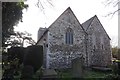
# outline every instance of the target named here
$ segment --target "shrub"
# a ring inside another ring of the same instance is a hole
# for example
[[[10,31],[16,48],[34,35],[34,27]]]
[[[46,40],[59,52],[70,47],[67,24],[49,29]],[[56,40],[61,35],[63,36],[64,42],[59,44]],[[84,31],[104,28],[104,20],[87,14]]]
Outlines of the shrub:
[[[28,66],[24,66],[22,71],[21,74],[21,80],[31,80],[34,73],[34,70],[32,66],[26,65]]]
[[[23,61],[24,56],[25,52],[25,48],[23,47],[12,47],[8,49],[8,55],[9,53],[8,57],[9,61],[13,61],[15,58],[19,59],[19,63],[20,65]]]
[[[118,73],[120,76],[120,62],[118,62]]]
[[[42,46],[34,45],[35,46],[30,46],[28,47],[26,52],[27,52],[24,57],[23,65],[25,66],[28,65],[32,66],[34,68],[34,72],[35,72],[41,67],[43,60],[43,47]]]
[[[120,75],[110,74],[108,75],[106,75],[105,78],[107,80],[120,80]]]

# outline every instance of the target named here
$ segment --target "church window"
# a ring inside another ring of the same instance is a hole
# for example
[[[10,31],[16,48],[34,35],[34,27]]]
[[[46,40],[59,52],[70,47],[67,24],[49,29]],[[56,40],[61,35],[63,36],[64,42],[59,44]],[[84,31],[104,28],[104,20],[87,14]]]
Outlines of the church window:
[[[69,28],[66,30],[65,39],[66,44],[73,44],[73,30],[70,28]]]

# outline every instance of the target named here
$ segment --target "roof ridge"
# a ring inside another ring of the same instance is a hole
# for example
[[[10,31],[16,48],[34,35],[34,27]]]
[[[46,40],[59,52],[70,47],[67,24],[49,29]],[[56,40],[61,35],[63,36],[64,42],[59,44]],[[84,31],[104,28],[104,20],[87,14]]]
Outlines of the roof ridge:
[[[53,20],[53,23],[45,30],[43,34],[38,40],[36,44],[37,46],[38,43],[42,38],[44,34],[48,31],[52,24],[57,20],[68,10],[70,10],[72,13],[72,9],[69,7],[63,11],[55,20],[54,22]]]
[[[85,21],[84,23],[82,23],[82,26],[84,27],[85,31],[87,31],[87,29],[88,29],[91,23],[91,24],[95,17],[96,17],[96,15],[94,15],[94,16]],[[85,26],[87,24],[87,26]],[[87,23],[88,23],[88,24]],[[85,28],[86,28],[86,29]]]
[[[96,16],[99,22],[106,34],[110,40],[111,40],[111,39],[105,29],[97,16]]]
[[[87,30],[91,24],[96,16],[95,14],[91,19],[90,17],[91,21],[90,24],[89,24],[87,29],[86,28],[86,32]]]

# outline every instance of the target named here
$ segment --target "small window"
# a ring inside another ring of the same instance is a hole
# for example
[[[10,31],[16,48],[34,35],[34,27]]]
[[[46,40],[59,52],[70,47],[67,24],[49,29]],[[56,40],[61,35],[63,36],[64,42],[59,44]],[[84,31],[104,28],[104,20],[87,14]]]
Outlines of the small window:
[[[65,35],[65,40],[66,44],[73,44],[73,30],[70,28],[68,28]]]
[[[96,48],[94,44],[93,50],[95,51]]]
[[[103,43],[102,45],[102,49],[104,49]]]

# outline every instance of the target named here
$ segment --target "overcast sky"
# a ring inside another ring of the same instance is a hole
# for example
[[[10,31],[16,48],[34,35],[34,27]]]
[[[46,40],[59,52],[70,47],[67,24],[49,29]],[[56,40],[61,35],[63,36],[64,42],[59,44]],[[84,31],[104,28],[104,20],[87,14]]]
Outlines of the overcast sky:
[[[112,40],[111,41],[113,46],[117,46],[118,37],[118,17],[116,13],[111,19],[110,15],[109,17],[105,17],[107,14],[117,9],[117,7],[113,8],[112,5],[108,6],[106,6],[104,5],[106,0],[49,0],[52,1],[52,6],[46,1],[48,0],[41,0],[41,2],[44,7],[43,11],[45,12],[41,11],[41,6],[40,8],[36,7],[37,0],[29,0],[26,2],[29,6],[30,7],[26,10],[23,10],[23,20],[22,24],[21,21],[15,29],[17,31],[26,31],[32,34],[33,39],[36,41],[37,41],[37,33],[39,28],[42,27],[49,27],[49,25],[53,23],[64,11],[65,10],[69,7],[71,7],[72,10],[81,24],[87,20],[95,15],[97,15],[104,28]]]

